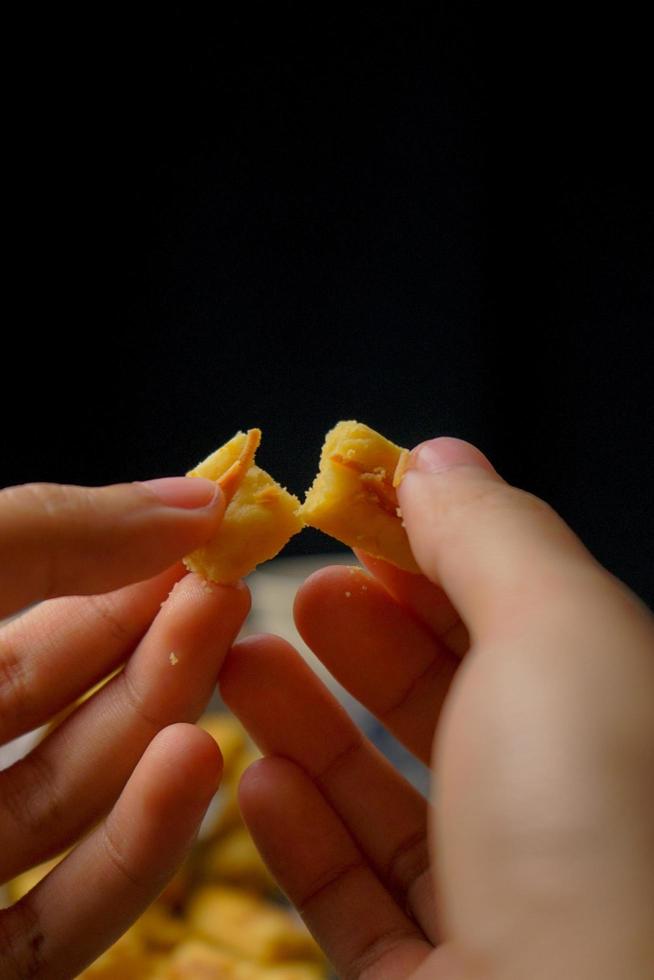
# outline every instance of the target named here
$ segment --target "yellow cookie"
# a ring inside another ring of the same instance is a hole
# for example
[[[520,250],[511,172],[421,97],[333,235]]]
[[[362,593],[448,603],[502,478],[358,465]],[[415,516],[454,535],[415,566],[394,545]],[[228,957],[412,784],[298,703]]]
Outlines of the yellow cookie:
[[[320,950],[304,925],[283,908],[264,901],[247,891],[226,886],[206,886],[195,893],[187,910],[187,922],[190,929],[212,942],[236,954],[247,957],[259,963],[271,964],[286,960],[305,960],[321,958]]]
[[[217,583],[233,583],[251,572],[258,564],[275,556],[293,535],[302,529],[303,523],[299,515],[300,501],[277,483],[269,475],[254,464],[254,457],[261,438],[260,429],[250,429],[247,434],[240,432],[188,473],[188,477],[201,477],[218,482],[226,496],[227,506],[223,520],[214,538],[184,559],[186,567]]]
[[[395,488],[405,468],[408,451],[397,446],[364,424],[354,421],[341,421],[327,434],[321,454],[319,471],[299,513],[305,524],[319,529],[347,545],[388,561],[405,570],[417,573],[419,569],[412,554],[399,511]]]
[[[246,733],[236,718],[224,712],[207,712],[200,719],[197,724],[204,730],[213,737],[219,746],[223,757],[223,781],[229,778],[239,758],[249,745]]]
[[[258,892],[275,892],[275,883],[245,826],[235,828],[220,838],[207,844],[203,857],[202,874],[209,881],[215,881],[232,884]]]
[[[315,963],[285,963],[272,966],[262,966],[242,957],[236,956],[225,949],[214,946],[196,938],[189,940],[178,946],[167,965],[167,969],[161,973],[160,980],[324,980],[325,970]]]

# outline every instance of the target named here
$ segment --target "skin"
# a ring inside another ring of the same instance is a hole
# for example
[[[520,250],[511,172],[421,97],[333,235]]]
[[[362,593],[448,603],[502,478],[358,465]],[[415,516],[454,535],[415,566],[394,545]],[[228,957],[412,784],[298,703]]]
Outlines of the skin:
[[[240,800],[245,819],[272,872],[298,908],[341,977],[386,980],[409,977],[442,980],[647,980],[654,966],[654,618],[638,599],[596,562],[562,520],[543,502],[506,484],[477,449],[455,439],[437,439],[417,447],[398,494],[413,553],[425,575],[410,576],[377,559],[359,555],[366,569],[326,568],[309,578],[296,597],[295,616],[299,632],[335,677],[433,771],[432,799],[426,803],[369,743],[288,642],[272,636],[251,637],[234,645],[220,674],[222,696],[249,729],[265,755],[242,778]]]
[[[158,894],[187,851],[220,777],[221,759],[214,742],[191,724],[203,709],[222,661],[221,692],[265,752],[242,780],[240,805],[270,868],[298,907],[341,977],[374,980],[411,977],[439,980],[615,980],[646,980],[654,960],[654,624],[650,613],[594,560],[560,519],[544,503],[505,484],[477,449],[444,438],[419,446],[398,493],[408,535],[424,576],[412,576],[362,554],[364,569],[328,568],[311,577],[298,594],[294,616],[302,635],[334,675],[422,760],[434,767],[433,799],[425,802],[362,735],[289,644],[274,636],[253,637],[231,646],[250,603],[245,588],[208,587],[173,563],[213,535],[225,508],[221,494],[190,504],[188,490],[158,487],[69,488],[33,486],[0,492],[0,616],[40,602],[0,631],[0,738],[5,741],[47,720],[121,665],[124,669],[62,722],[29,757],[0,774],[0,869],[4,879],[83,840],[22,902],[0,913],[0,977],[73,977],[115,939]]]
[[[247,588],[210,585],[185,572],[178,559],[210,539],[222,520],[225,499],[212,483],[184,478],[95,489],[32,484],[0,491],[0,618],[38,603],[0,629],[0,743],[50,720],[96,684],[121,668],[95,695],[66,716],[28,756],[0,773],[0,876],[3,881],[81,841],[22,901],[0,912],[0,976],[5,980],[32,977],[59,980],[75,976],[110,945],[156,897],[179,865],[192,842],[222,774],[222,758],[213,738],[194,726],[213,691],[218,670],[250,607]]]

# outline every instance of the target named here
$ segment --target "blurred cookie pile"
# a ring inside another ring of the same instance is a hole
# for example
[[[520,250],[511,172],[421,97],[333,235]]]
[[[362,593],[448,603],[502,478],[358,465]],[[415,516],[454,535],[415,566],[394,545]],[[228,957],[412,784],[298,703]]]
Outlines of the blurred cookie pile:
[[[241,773],[258,755],[237,721],[226,713],[205,714],[200,723],[219,743],[225,763],[223,782],[206,819],[200,837],[188,859],[160,897],[111,948],[80,975],[81,980],[322,980],[328,973],[322,954],[299,918],[289,909],[263,863],[241,819],[236,794]],[[22,874],[7,886],[12,902],[24,895],[57,863],[56,859]]]

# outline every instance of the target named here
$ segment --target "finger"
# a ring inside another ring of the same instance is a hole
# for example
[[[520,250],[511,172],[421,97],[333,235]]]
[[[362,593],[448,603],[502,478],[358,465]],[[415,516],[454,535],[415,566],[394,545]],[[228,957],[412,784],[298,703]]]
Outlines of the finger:
[[[212,482],[198,479],[173,478],[162,480],[97,488],[72,487],[53,484],[33,484],[0,490],[0,617],[41,599],[70,594],[91,594],[108,591],[150,577],[163,570],[211,537],[223,517],[224,501],[220,489]]]
[[[265,754],[285,757],[302,766],[335,810],[389,892],[413,915],[428,936],[434,936],[435,920],[426,834],[427,808],[425,800],[362,735],[351,719],[288,642],[270,635],[244,639],[230,651],[220,676],[221,694],[228,705],[240,719]]]
[[[378,580],[401,606],[412,611],[449,649],[460,657],[464,655],[469,646],[469,635],[458,613],[443,590],[424,576],[411,573],[397,567],[381,559],[355,549],[355,554],[359,560]]]
[[[179,563],[154,578],[104,595],[81,597],[67,597],[46,601],[12,621],[0,631],[0,744],[38,727],[110,674],[131,654],[174,585],[187,571]]]
[[[222,765],[219,749],[211,737],[191,725],[175,725],[159,733],[148,747],[108,818],[18,904],[0,913],[0,934],[5,938],[0,955],[0,976],[9,978],[42,977],[51,980],[65,980],[76,975],[119,937],[156,897],[177,868],[193,840],[208,805],[219,784]]]
[[[418,757],[429,763],[434,731],[440,709],[459,662],[458,658],[421,623],[390,596],[381,584],[356,568],[334,566],[320,570],[309,577],[297,594],[294,611],[296,625],[304,640],[336,679],[359,701],[363,704]]]
[[[408,977],[433,949],[409,918],[399,908],[374,874],[337,815],[308,776],[296,765],[286,759],[268,758],[254,763],[246,772],[241,782],[239,796],[242,811],[249,829],[266,862],[324,950],[338,975],[353,980],[364,975],[370,980],[385,977]]]
[[[580,575],[595,574],[596,567],[583,545],[555,512],[542,501],[505,483],[477,448],[457,439],[441,438],[424,443],[412,451],[409,467],[398,489],[398,495],[413,554],[427,578],[442,585],[472,634],[498,623],[510,623],[543,600],[543,590],[564,585]]]
[[[123,671],[75,711],[26,757],[0,773],[0,839],[3,843],[0,865],[6,878],[64,849],[110,809],[145,749],[159,729],[178,721],[195,721],[203,711],[213,691],[220,666],[249,609],[249,594],[244,586],[211,586],[195,575],[187,575],[177,585]]]

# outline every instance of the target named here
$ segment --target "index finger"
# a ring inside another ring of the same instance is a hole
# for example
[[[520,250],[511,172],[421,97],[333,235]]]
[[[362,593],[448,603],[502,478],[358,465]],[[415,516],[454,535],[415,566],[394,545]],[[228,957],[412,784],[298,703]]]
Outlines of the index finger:
[[[155,481],[95,488],[41,484],[12,487],[0,491],[0,618],[33,602],[64,595],[94,594],[109,591],[154,576],[209,539],[221,521],[224,510],[224,499],[219,487],[207,480],[172,478]]]

